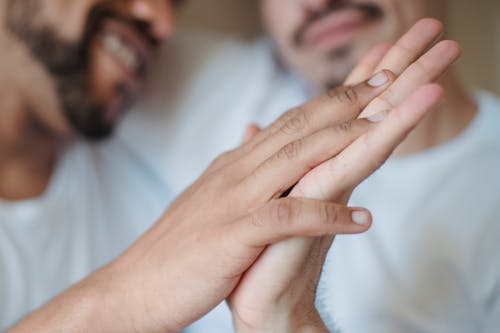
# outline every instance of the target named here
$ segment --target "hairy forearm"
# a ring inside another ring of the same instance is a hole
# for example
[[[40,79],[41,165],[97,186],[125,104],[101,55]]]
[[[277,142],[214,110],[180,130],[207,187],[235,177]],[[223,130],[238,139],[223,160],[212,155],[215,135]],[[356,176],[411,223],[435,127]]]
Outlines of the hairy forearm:
[[[44,306],[30,314],[22,320],[8,332],[13,333],[38,332],[42,333],[75,332],[125,332],[130,331],[130,326],[127,330],[127,323],[126,318],[120,318],[118,311],[114,311],[113,304],[115,301],[107,297],[106,293],[97,286],[86,282],[82,282],[74,286],[52,300]]]
[[[22,320],[14,327],[8,333],[35,332],[104,332],[104,327],[96,327],[101,326],[106,322],[102,317],[103,313],[100,313],[98,295],[87,291],[84,288],[74,287],[51,301]]]
[[[128,295],[127,288],[118,286],[124,285],[116,281],[117,272],[113,270],[112,266],[108,265],[62,293],[40,308],[24,318],[16,325],[7,332],[10,333],[23,333],[28,332],[49,333],[86,332],[101,333],[153,332],[152,327],[144,325],[140,327],[136,319],[143,316],[139,313],[139,306]],[[163,326],[161,333],[173,333]]]

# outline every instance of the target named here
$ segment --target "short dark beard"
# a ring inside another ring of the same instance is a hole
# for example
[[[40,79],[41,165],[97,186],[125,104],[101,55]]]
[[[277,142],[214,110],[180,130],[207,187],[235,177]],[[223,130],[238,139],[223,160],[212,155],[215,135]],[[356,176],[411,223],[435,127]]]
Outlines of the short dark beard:
[[[7,0],[7,15],[6,20],[9,31],[27,45],[33,55],[46,69],[55,81],[62,110],[69,124],[81,135],[90,140],[99,140],[109,137],[113,131],[114,125],[106,121],[106,109],[92,98],[89,69],[89,55],[91,39],[96,31],[100,15],[102,11],[98,8],[90,13],[87,23],[87,28],[80,42],[73,43],[62,40],[52,28],[46,26],[42,27],[36,26],[36,19],[41,10],[42,0]]]

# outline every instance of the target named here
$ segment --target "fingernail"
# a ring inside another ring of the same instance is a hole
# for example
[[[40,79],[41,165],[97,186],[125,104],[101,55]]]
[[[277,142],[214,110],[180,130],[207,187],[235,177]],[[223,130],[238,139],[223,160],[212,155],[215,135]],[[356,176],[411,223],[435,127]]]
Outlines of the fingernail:
[[[380,87],[387,83],[389,79],[385,72],[383,71],[376,74],[368,81],[368,85],[369,85],[372,87]]]
[[[359,225],[363,225],[365,226],[369,224],[371,219],[371,216],[369,212],[362,210],[356,210],[352,212],[352,221],[357,224]]]
[[[386,110],[379,112],[372,115],[366,118],[369,121],[373,123],[378,123],[383,121],[386,117],[388,113],[388,111]]]

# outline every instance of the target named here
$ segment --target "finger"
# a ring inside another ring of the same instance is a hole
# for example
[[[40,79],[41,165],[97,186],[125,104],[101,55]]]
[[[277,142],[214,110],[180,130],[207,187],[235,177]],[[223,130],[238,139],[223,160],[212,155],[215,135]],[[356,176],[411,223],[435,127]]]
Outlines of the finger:
[[[379,63],[380,63],[391,47],[391,44],[387,43],[383,43],[376,46],[368,53],[354,69],[346,80],[344,85],[354,85],[367,79],[375,73],[375,69]]]
[[[363,117],[379,112],[382,110],[387,110],[400,103],[419,87],[425,84],[435,81],[447,71],[453,63],[454,63],[461,57],[461,48],[455,41],[442,41],[435,46],[406,69],[402,75],[385,91],[371,102],[361,115]]]
[[[289,112],[282,117],[269,128],[262,132],[260,142],[251,142],[255,145],[250,153],[241,161],[242,165],[251,165],[256,162],[260,163],[270,157],[282,147],[289,143],[300,139],[317,131],[330,126],[357,118],[363,108],[372,100],[383,92],[395,79],[394,75],[388,71],[383,71],[373,76],[370,80],[353,87],[341,87],[319,97],[293,111]]]
[[[377,72],[383,69],[387,69],[390,70],[397,75],[399,75],[412,63],[439,39],[443,32],[443,24],[436,19],[426,18],[419,21],[404,35],[396,43],[388,52],[384,58],[373,72]]]
[[[360,208],[351,208],[327,201],[292,198],[284,198],[276,200],[232,225],[232,231],[235,238],[252,247],[260,247],[276,243],[294,237],[312,237],[341,234],[355,234],[365,232],[371,226],[372,218],[368,210]]]
[[[252,191],[256,197],[265,201],[280,197],[306,174],[315,167],[327,160],[335,156],[355,140],[376,125],[376,116],[369,119],[361,119],[345,122],[319,131],[305,138],[299,139],[286,145],[263,163],[248,177],[240,184],[250,196]],[[263,197],[262,193],[268,193],[269,197]]]
[[[442,100],[444,93],[442,88],[435,84],[430,84],[419,89],[409,97],[398,107],[391,111],[383,122],[358,139],[335,158],[324,163],[305,176],[297,185],[294,190],[299,192],[308,197],[326,200],[339,196],[355,187],[380,167],[389,157],[395,149],[415,126]]]
[[[258,126],[254,124],[253,124],[249,126],[246,131],[243,140],[243,144],[245,144],[247,143],[254,138],[257,134],[261,132],[261,128]]]

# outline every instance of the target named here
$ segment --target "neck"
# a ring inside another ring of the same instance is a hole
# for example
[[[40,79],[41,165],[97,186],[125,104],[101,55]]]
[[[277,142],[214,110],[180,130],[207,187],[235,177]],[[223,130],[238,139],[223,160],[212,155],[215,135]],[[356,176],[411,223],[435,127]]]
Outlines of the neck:
[[[471,122],[477,114],[477,106],[472,98],[460,84],[453,73],[449,72],[439,83],[444,87],[446,94],[445,100],[437,109],[424,119],[421,123],[396,150],[394,156],[399,157],[420,152],[442,144],[453,139],[461,133]]]
[[[13,201],[30,199],[42,195],[50,182],[53,170],[62,149],[61,140],[58,140],[43,129],[38,124],[29,113],[21,108],[3,106],[0,110],[0,198],[6,200]]]

